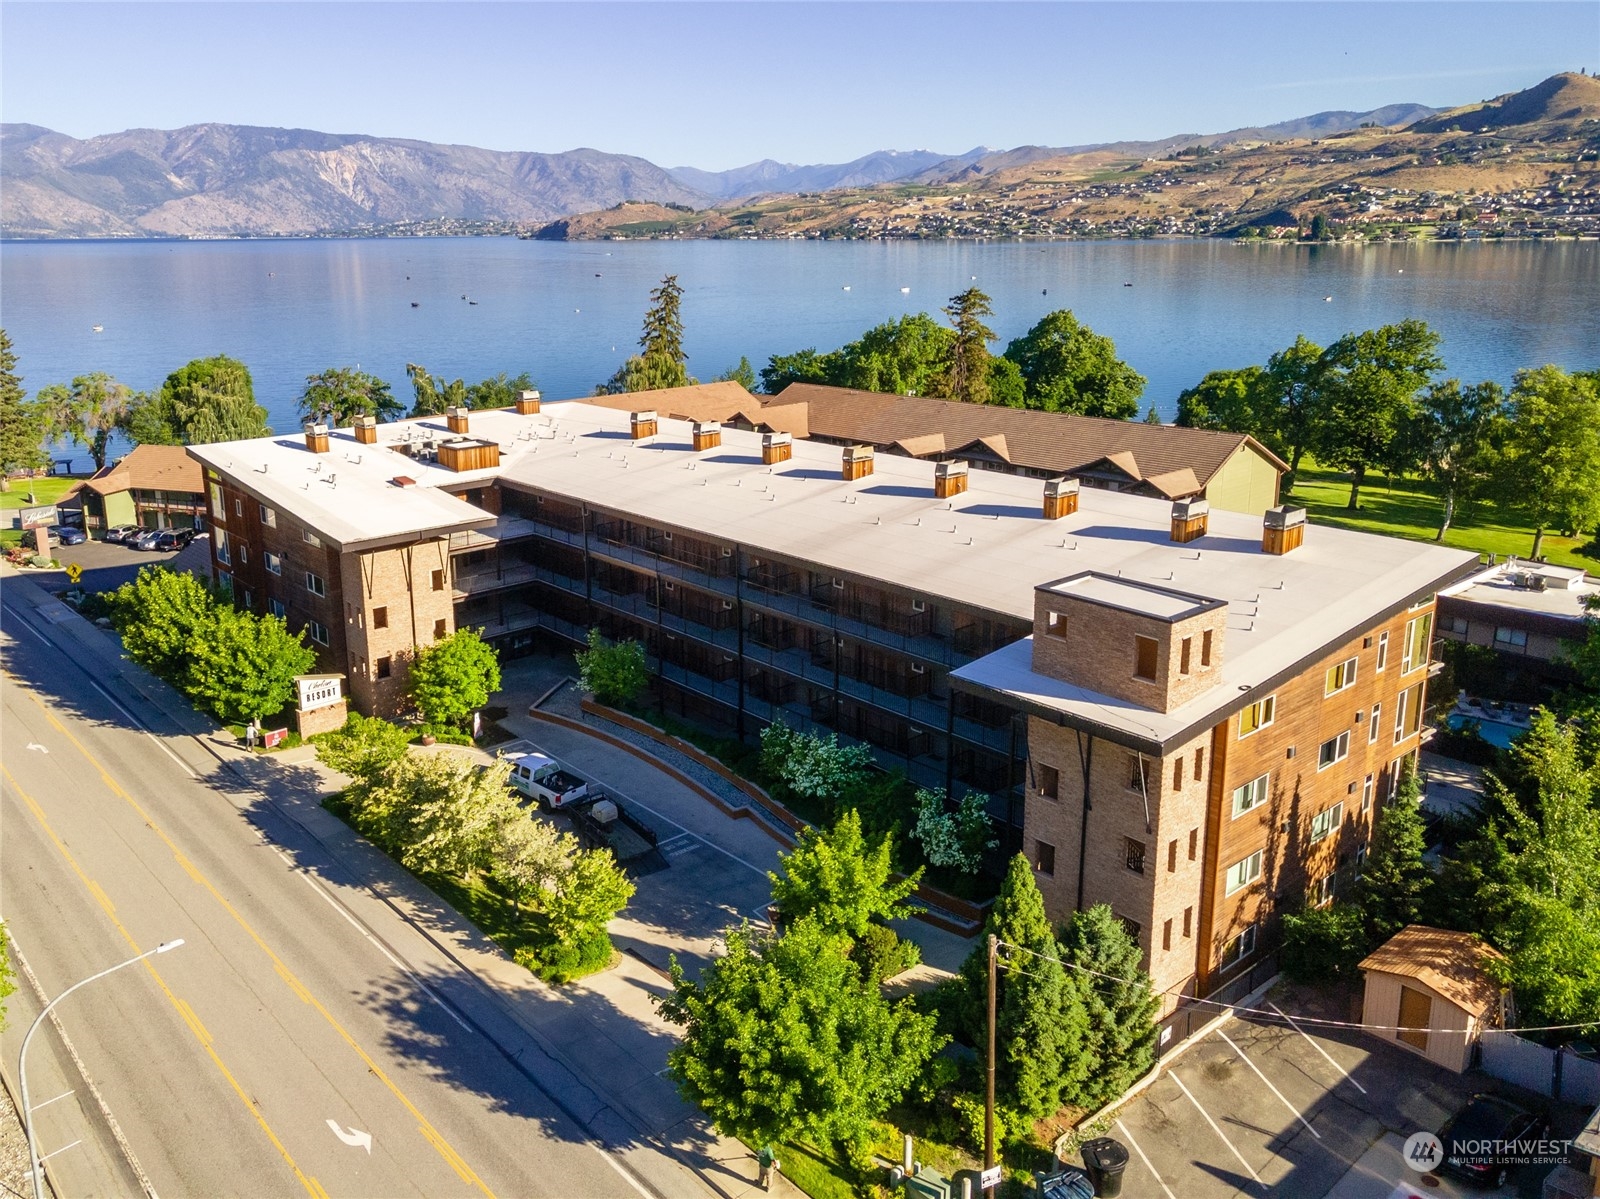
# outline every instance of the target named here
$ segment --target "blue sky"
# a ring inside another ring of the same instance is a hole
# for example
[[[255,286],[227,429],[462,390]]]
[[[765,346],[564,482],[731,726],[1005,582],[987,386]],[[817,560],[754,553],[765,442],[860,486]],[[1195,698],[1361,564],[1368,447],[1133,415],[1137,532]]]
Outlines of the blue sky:
[[[0,6],[0,115],[82,137],[134,127],[171,128],[208,120],[409,137],[507,150],[555,151],[584,146],[645,157],[661,165],[725,169],[767,156],[790,162],[840,162],[880,148],[964,151],[976,145],[1071,144],[1221,130],[1333,109],[1366,109],[1404,100],[1444,107],[1527,86],[1556,71],[1600,68],[1600,2],[1254,3],[919,3],[782,2],[398,3],[5,3]]]

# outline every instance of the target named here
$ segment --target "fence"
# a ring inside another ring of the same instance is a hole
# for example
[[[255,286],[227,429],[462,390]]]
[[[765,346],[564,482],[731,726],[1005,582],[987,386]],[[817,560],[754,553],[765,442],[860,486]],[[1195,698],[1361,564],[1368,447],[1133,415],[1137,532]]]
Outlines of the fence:
[[[1548,1048],[1514,1034],[1490,1031],[1482,1035],[1479,1068],[1490,1075],[1542,1096],[1586,1106],[1600,1105],[1600,1061],[1580,1055],[1567,1046],[1559,1050]]]
[[[1257,962],[1249,969],[1216,988],[1205,997],[1205,1002],[1190,1002],[1171,1013],[1159,1026],[1156,1053],[1158,1059],[1181,1044],[1208,1022],[1222,1013],[1224,1006],[1240,1002],[1278,973],[1278,961],[1275,952]]]

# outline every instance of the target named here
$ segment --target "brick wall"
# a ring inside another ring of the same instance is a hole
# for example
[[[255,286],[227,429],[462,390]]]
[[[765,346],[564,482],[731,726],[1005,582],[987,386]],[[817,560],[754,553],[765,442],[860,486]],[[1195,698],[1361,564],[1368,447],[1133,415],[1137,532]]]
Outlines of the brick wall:
[[[425,647],[454,631],[454,610],[447,539],[440,538],[399,547],[342,555],[340,565],[344,611],[341,623],[347,661],[342,668],[348,675],[350,696],[357,709],[367,714],[394,715],[404,702],[410,657],[416,647]]]

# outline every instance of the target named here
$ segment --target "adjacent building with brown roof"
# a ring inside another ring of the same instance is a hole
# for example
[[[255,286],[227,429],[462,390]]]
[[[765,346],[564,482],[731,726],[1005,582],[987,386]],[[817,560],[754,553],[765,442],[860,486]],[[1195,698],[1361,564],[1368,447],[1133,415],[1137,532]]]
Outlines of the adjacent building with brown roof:
[[[183,446],[140,445],[118,461],[101,469],[73,490],[73,496],[83,507],[86,530],[92,533],[128,523],[151,528],[193,528],[204,513],[204,489],[201,468]]]

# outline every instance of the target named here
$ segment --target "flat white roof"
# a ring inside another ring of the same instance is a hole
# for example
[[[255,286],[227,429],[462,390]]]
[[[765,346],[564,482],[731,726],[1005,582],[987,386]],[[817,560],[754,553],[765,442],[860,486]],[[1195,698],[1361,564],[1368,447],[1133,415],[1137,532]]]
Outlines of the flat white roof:
[[[1215,606],[1215,601],[1138,581],[1086,572],[1049,585],[1047,591],[1172,622],[1201,613]]]
[[[1549,567],[1527,562],[1513,561],[1491,567],[1442,593],[1464,601],[1577,620],[1586,615],[1584,600],[1600,594],[1600,585],[1577,569]],[[1542,576],[1547,584],[1543,591],[1529,586],[1530,576]]]
[[[508,409],[471,412],[469,436],[499,441],[500,469],[456,473],[387,448],[397,439],[447,438],[443,417],[378,426],[379,446],[358,445],[349,430],[334,430],[329,454],[312,455],[299,435],[194,447],[190,452],[347,549],[428,532],[492,527],[496,518],[437,489],[495,478],[726,542],[1031,622],[1036,586],[1085,572],[1228,603],[1222,683],[1177,712],[1126,717],[1152,727],[1180,724],[1275,676],[1320,647],[1335,644],[1395,606],[1462,576],[1478,559],[1467,551],[1322,526],[1310,526],[1301,547],[1282,557],[1261,551],[1262,517],[1212,509],[1206,536],[1180,545],[1170,541],[1171,502],[1083,487],[1077,513],[1051,522],[1042,517],[1043,480],[982,470],[970,471],[968,490],[949,501],[933,498],[934,463],[879,453],[873,474],[853,482],[841,479],[841,447],[795,439],[790,461],[763,466],[760,434],[724,427],[721,447],[693,452],[690,422],[661,417],[658,435],[639,443],[630,440],[628,412],[577,402],[556,402],[527,417]],[[1086,703],[1105,714],[1117,709],[1118,701],[1102,696]],[[416,479],[415,487],[394,486],[397,474]]]

